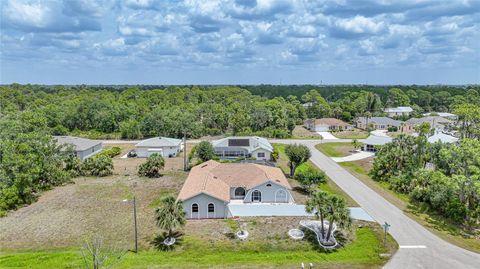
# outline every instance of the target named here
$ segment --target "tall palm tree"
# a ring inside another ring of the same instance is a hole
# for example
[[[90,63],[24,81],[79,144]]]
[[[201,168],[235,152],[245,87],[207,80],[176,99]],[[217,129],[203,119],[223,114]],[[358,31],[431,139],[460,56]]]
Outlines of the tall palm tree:
[[[350,216],[350,212],[343,198],[333,195],[331,195],[328,204],[328,210],[326,216],[329,220],[329,226],[326,237],[326,241],[329,241],[332,234],[332,228],[334,223],[340,228],[350,227],[352,221]]]
[[[155,218],[157,227],[168,232],[168,237],[172,237],[175,230],[180,227],[184,225],[186,221],[185,216],[185,212],[183,208],[183,205],[181,201],[176,201],[175,196],[169,195],[162,198],[159,207],[155,211]]]
[[[316,219],[320,219],[321,223],[321,230],[322,238],[325,238],[324,217],[327,210],[328,209],[327,204],[330,198],[330,196],[327,192],[321,191],[317,191],[311,196],[309,198],[306,203],[306,212],[311,213],[315,212]]]
[[[369,119],[375,111],[380,104],[380,100],[377,94],[376,94],[372,92],[368,92],[366,95],[366,103],[365,111],[364,115],[366,119],[366,125],[367,133],[369,130],[368,121]]]

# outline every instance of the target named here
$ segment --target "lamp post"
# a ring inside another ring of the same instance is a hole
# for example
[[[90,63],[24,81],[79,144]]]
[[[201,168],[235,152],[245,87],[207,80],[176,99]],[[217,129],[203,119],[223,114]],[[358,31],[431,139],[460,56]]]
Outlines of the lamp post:
[[[137,223],[136,205],[136,198],[134,195],[132,202],[133,200],[133,210],[134,224],[134,228],[135,246],[135,252],[137,255],[138,251],[138,240]],[[128,199],[124,199],[123,202],[129,202],[129,200]]]

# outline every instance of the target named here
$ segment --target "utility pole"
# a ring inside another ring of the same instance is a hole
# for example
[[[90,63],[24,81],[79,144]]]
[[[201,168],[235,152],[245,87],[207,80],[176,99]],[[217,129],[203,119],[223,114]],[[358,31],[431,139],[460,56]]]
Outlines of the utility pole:
[[[184,132],[183,142],[184,148],[183,147],[184,163],[184,171],[187,171],[188,167],[187,162],[187,157],[186,153],[187,149],[186,138],[186,132]]]
[[[136,198],[134,195],[133,199],[133,203],[134,221],[134,226],[135,232],[134,230],[135,236],[135,252],[137,255],[138,251],[138,239],[137,226],[137,222],[136,205]]]

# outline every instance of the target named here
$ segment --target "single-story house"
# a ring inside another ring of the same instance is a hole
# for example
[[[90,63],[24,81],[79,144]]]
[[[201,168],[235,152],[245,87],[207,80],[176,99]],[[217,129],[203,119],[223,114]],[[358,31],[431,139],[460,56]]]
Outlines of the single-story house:
[[[273,151],[273,146],[269,143],[267,139],[261,137],[255,136],[251,136],[249,137],[228,137],[221,139],[213,141],[212,142],[215,152],[221,159],[233,159],[241,157],[250,158],[254,158],[257,160],[267,161],[271,160],[271,154]]]
[[[378,146],[382,146],[388,143],[392,142],[392,138],[388,136],[384,136],[370,135],[368,138],[359,140],[359,142],[363,143],[362,151],[363,150],[365,151],[376,152]]]
[[[405,106],[407,107],[401,106],[399,107],[386,108],[384,111],[388,114],[389,117],[400,116],[409,116],[412,111],[413,113],[413,109],[411,107]]]
[[[390,127],[395,127],[400,130],[402,126],[402,121],[395,120],[387,117],[369,117],[368,120],[368,125],[375,130],[386,130]],[[365,130],[367,129],[367,118],[365,117],[358,117],[355,122],[357,128]]]
[[[460,140],[458,138],[441,132],[437,132],[432,136],[428,137],[428,142],[433,144],[434,143],[438,142],[450,144],[451,143],[456,143]]]
[[[294,204],[294,200],[290,192],[291,186],[281,170],[279,168],[249,163],[221,163],[211,160],[192,168],[179,194],[177,199],[183,202],[183,206],[186,213],[187,218],[192,219],[219,218],[226,218],[231,216],[228,205],[231,203],[236,205],[243,204],[263,203],[268,204]]]
[[[181,139],[170,138],[164,137],[155,137],[153,138],[147,139],[140,142],[135,145],[135,150],[137,154],[137,157],[145,158],[155,153],[159,154],[163,157],[173,157],[177,156],[177,154],[183,150],[183,144]]]
[[[54,136],[53,138],[55,139],[58,145],[73,145],[76,156],[82,161],[98,153],[102,150],[102,142],[97,140],[92,140],[78,137],[68,136]]]
[[[341,120],[334,118],[323,118],[319,119],[310,119],[305,121],[305,127],[310,130],[315,132],[334,131],[350,130],[353,129],[353,126]]]
[[[423,116],[428,116],[437,115],[443,118],[445,118],[454,121],[458,119],[457,115],[451,113],[445,112],[427,112],[429,113],[424,113]]]
[[[412,118],[406,121],[406,123],[414,127],[422,124],[423,123],[429,123],[432,129],[441,130],[445,129],[445,125],[446,126],[454,123],[450,120],[449,119],[438,116],[425,116],[427,117],[417,118]]]

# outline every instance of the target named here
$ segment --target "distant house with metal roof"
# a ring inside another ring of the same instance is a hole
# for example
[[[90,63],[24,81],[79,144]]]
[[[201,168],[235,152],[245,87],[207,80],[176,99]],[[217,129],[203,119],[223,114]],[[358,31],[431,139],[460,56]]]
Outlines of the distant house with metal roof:
[[[337,131],[350,130],[354,127],[353,126],[339,119],[333,118],[322,118],[318,119],[310,119],[306,120],[304,124],[306,128],[312,131],[316,132],[333,131]]]
[[[144,140],[135,145],[135,150],[138,157],[146,158],[155,153],[159,154],[163,157],[175,157],[183,148],[183,144],[181,139],[170,138],[166,137],[155,137],[148,139]]]
[[[376,130],[386,130],[390,127],[396,127],[399,129],[402,125],[402,121],[395,120],[387,117],[369,117],[368,120],[368,125],[372,128]],[[367,128],[367,118],[365,117],[358,117],[355,122],[357,128],[366,130]]]
[[[377,147],[382,146],[388,143],[392,142],[392,138],[388,136],[384,136],[370,135],[368,138],[359,140],[359,142],[363,143],[364,144],[362,148],[362,150],[367,151],[374,152],[379,148]]]
[[[434,116],[438,115],[438,116],[454,121],[458,119],[457,115],[451,113],[445,112],[427,112],[429,113],[424,113],[423,116]]]
[[[402,106],[398,107],[387,108],[384,110],[388,115],[389,117],[400,116],[409,116],[412,111],[413,113],[413,109],[411,107],[407,106]]]
[[[436,143],[438,142],[450,144],[452,143],[456,143],[460,140],[458,138],[441,132],[437,132],[432,136],[428,137],[428,139],[427,139],[429,143]]]
[[[102,150],[102,142],[97,140],[92,140],[84,138],[69,136],[53,136],[57,143],[59,145],[63,146],[72,145],[74,149],[76,156],[82,161],[98,153]]]
[[[261,137],[255,136],[238,136],[234,137],[228,137],[213,141],[212,142],[215,152],[221,159],[233,159],[241,157],[250,158],[255,158],[256,160],[269,161],[271,158],[271,154],[273,151],[273,146],[269,143],[267,139]]]

